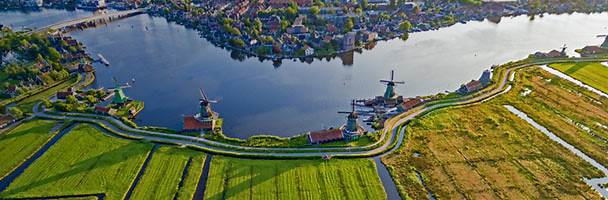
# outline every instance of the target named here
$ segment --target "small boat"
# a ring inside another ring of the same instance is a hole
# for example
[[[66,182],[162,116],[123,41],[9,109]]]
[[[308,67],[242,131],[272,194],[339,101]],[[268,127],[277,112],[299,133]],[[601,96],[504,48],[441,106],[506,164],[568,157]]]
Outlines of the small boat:
[[[106,58],[102,56],[104,55],[98,54],[96,55],[99,57],[99,61],[103,64],[107,66],[108,66],[111,64],[105,59]]]

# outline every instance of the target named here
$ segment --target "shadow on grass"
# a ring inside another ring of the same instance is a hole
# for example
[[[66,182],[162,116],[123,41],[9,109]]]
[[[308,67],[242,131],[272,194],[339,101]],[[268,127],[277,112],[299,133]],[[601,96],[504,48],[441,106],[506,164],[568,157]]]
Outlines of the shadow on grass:
[[[223,170],[223,173],[227,175],[224,178],[224,183],[222,188],[222,192],[205,199],[228,199],[232,198],[237,194],[247,190],[250,190],[258,184],[263,182],[268,181],[275,177],[279,176],[284,173],[295,169],[297,166],[296,164],[280,165],[274,165],[248,166],[246,169],[240,170],[235,174],[232,173],[238,165],[242,163],[232,161],[228,161],[228,163]],[[249,176],[247,179],[236,185],[229,187],[229,183],[231,179],[239,176]],[[267,171],[272,169],[275,173],[271,176],[265,176],[259,171]],[[250,196],[254,195],[251,192]],[[210,173],[209,176],[213,176]],[[299,185],[299,180],[297,180]],[[279,197],[275,197],[278,199]]]
[[[71,176],[76,176],[82,173],[89,171],[94,168],[102,168],[114,165],[130,159],[135,156],[146,154],[151,148],[138,148],[139,143],[129,143],[120,147],[88,159],[82,161],[74,165],[70,169],[43,179],[37,180],[25,185],[14,188],[10,188],[4,192],[4,196],[8,196],[16,194],[27,191],[30,189],[49,184]]]
[[[18,126],[22,126],[27,125],[27,123],[32,123],[31,121],[26,123],[18,125],[13,131],[12,131],[6,134],[0,136],[0,140],[8,140],[14,138],[18,138],[28,134],[49,134],[51,133],[56,129],[52,128],[56,126],[59,124],[42,124],[42,126],[38,126],[28,127],[28,128],[21,130],[17,130],[21,127]]]
[[[564,73],[570,75],[575,73],[583,68],[585,68],[590,63],[586,63],[582,62],[584,63],[577,63],[573,66],[566,70]]]

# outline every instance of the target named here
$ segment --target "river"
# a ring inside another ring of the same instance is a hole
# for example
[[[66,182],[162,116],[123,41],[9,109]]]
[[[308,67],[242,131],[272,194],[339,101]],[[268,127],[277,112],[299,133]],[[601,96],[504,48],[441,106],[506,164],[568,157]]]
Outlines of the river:
[[[260,62],[257,58],[237,59],[228,51],[214,46],[199,36],[197,32],[161,18],[141,15],[114,22],[104,26],[70,34],[84,43],[91,54],[101,53],[112,65],[108,67],[97,65],[97,86],[113,87],[112,76],[123,82],[136,79],[134,86],[126,90],[126,94],[135,99],[144,100],[146,107],[137,118],[138,124],[162,126],[179,129],[183,115],[194,114],[198,109],[198,88],[203,87],[209,97],[221,101],[213,107],[224,119],[224,130],[228,136],[244,138],[257,134],[270,134],[282,136],[289,136],[307,131],[339,126],[345,122],[346,116],[335,112],[349,109],[349,101],[353,98],[364,98],[383,94],[385,86],[378,81],[388,77],[390,70],[396,70],[396,79],[405,81],[406,85],[398,85],[397,92],[406,96],[429,95],[448,90],[453,91],[463,83],[479,77],[482,71],[493,65],[523,58],[536,51],[547,51],[567,45],[569,55],[575,55],[573,50],[591,44],[600,44],[603,40],[595,35],[607,33],[608,14],[571,14],[538,16],[531,22],[527,16],[503,18],[499,24],[487,21],[459,24],[433,31],[413,33],[407,41],[395,40],[379,42],[374,49],[352,54],[341,59],[315,60],[311,63],[288,60],[284,60],[281,66],[275,67],[271,61]],[[34,21],[41,25],[53,23],[60,20],[51,20],[37,13],[0,12],[0,24]],[[65,16],[63,10],[44,10],[48,13],[58,12],[55,16]],[[78,17],[83,11],[77,11],[66,18]]]

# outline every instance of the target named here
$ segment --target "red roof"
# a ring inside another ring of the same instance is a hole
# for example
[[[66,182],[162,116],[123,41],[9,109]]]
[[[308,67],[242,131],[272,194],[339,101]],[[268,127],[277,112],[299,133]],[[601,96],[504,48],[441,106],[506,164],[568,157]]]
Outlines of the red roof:
[[[472,81],[466,84],[465,87],[467,88],[468,92],[471,92],[481,89],[481,82],[476,80]]]
[[[546,54],[546,56],[552,58],[556,57],[560,57],[562,56],[561,52],[554,50],[550,51],[550,52]]]
[[[110,111],[110,108],[109,108],[102,106],[95,106],[95,110],[100,112],[107,113]]]
[[[412,98],[407,100],[402,103],[402,106],[404,110],[409,110],[418,105],[423,102],[422,101],[420,98]]]
[[[310,143],[322,143],[339,140],[343,139],[342,130],[340,129],[327,129],[329,130],[324,130],[315,132],[311,132],[309,135],[309,139]]]
[[[213,125],[211,121],[201,121],[192,116],[186,116],[184,117],[183,130],[191,130],[189,131],[198,130],[207,130],[212,129],[212,125]]]
[[[7,124],[14,120],[15,120],[12,116],[8,115],[0,115],[0,124]]]

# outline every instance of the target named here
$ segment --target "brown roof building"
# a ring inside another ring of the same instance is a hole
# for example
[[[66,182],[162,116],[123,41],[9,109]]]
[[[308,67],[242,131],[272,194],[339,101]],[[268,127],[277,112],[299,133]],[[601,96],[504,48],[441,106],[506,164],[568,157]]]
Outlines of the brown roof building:
[[[335,141],[343,140],[344,138],[343,134],[341,129],[327,129],[329,130],[324,130],[320,131],[312,132],[308,135],[310,145],[311,144],[318,144],[330,142]]]
[[[465,94],[474,92],[482,88],[482,85],[480,81],[476,80],[473,80],[468,83],[461,86],[461,87],[458,91],[458,93]]]
[[[202,121],[198,119],[193,116],[185,116],[183,119],[183,131],[204,131],[213,130],[214,125],[214,121]]]
[[[407,111],[423,103],[423,101],[421,98],[417,97],[415,98],[411,98],[404,100],[404,102],[399,105],[398,110],[399,108],[402,112]]]
[[[0,115],[0,128],[4,128],[13,123],[17,120],[10,115]]]

